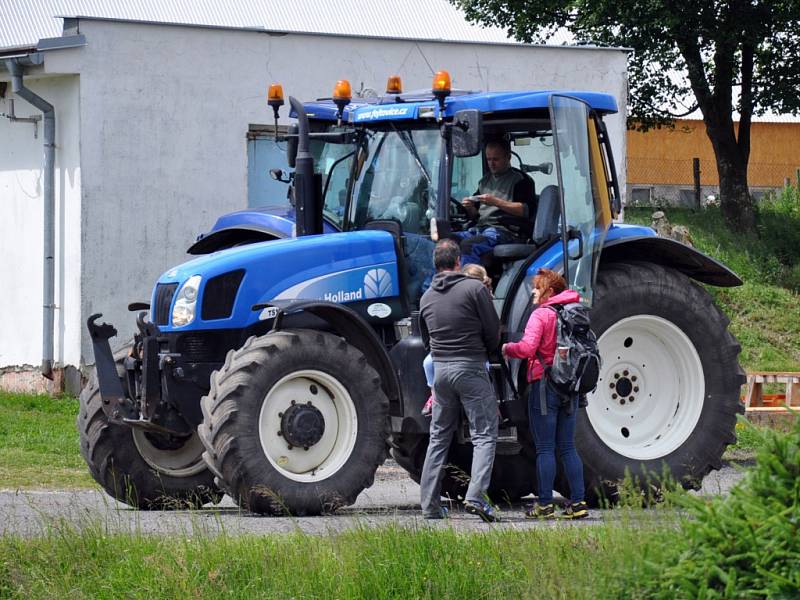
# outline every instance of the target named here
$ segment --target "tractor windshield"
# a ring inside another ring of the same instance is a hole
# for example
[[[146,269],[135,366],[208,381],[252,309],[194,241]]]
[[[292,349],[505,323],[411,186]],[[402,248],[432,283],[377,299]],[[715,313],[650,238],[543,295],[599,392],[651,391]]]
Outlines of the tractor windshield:
[[[405,233],[427,234],[430,219],[435,213],[437,187],[442,147],[442,139],[437,127],[410,129],[392,125],[385,129],[362,129],[350,142],[342,143],[311,139],[311,146],[316,172],[322,175],[323,212],[326,219],[341,229],[360,229],[369,221],[387,219],[400,221]],[[332,133],[345,130],[326,124],[315,124],[311,126],[314,131]],[[348,210],[348,198],[353,199]]]
[[[404,233],[427,233],[430,219],[435,213],[437,186],[442,145],[442,139],[438,128],[412,129],[391,127],[387,130],[367,130],[360,145],[353,194],[354,203],[351,212],[352,227],[359,230],[370,220],[392,219],[401,222]]]

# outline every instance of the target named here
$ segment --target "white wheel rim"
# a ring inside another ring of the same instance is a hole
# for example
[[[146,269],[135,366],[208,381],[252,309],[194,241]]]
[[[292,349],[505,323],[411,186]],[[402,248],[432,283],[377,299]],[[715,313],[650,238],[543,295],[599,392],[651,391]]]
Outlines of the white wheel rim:
[[[685,333],[670,321],[654,315],[638,315],[618,321],[602,334],[598,342],[603,363],[597,388],[589,398],[587,414],[595,432],[608,447],[627,458],[638,460],[651,460],[663,457],[674,451],[686,441],[695,429],[703,408],[705,392],[705,382],[702,364],[694,345]]]
[[[146,463],[159,473],[175,477],[188,477],[199,473],[207,468],[202,456],[203,445],[197,433],[193,433],[182,447],[172,450],[161,449],[154,445],[147,437],[144,430],[133,428],[132,432],[135,446]]]
[[[358,429],[358,420],[355,406],[347,389],[333,376],[318,370],[303,370],[287,375],[277,382],[266,395],[259,415],[259,432],[262,449],[273,467],[289,479],[300,482],[317,482],[331,477],[341,469],[350,457],[355,446]],[[319,441],[308,447],[292,447],[280,434],[283,415],[293,404],[310,404],[320,412],[324,421],[324,431]]]

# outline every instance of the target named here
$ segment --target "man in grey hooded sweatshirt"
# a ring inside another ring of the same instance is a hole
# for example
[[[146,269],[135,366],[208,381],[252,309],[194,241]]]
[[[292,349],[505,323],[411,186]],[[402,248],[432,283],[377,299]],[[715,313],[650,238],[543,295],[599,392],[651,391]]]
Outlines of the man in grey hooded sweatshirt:
[[[471,477],[464,504],[466,510],[488,521],[498,520],[494,510],[485,500],[494,461],[498,424],[496,397],[486,367],[488,355],[499,347],[500,339],[500,323],[489,292],[483,283],[460,272],[460,249],[454,241],[447,239],[439,242],[434,249],[434,266],[437,272],[420,302],[420,324],[423,340],[430,348],[435,368],[434,401],[429,443],[420,482],[423,517],[435,519],[447,516],[440,503],[443,469],[458,422],[462,406],[469,422],[473,453]]]

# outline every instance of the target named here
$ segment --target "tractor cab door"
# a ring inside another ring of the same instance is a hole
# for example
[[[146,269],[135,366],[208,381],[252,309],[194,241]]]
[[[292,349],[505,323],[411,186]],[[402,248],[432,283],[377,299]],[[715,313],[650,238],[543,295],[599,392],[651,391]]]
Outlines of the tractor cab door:
[[[569,286],[580,294],[583,301],[591,307],[595,279],[601,251],[607,230],[611,222],[611,215],[605,169],[602,161],[595,119],[586,103],[573,97],[553,95],[550,100],[550,112],[556,157],[556,164],[561,206],[561,232],[564,257],[564,272]]]

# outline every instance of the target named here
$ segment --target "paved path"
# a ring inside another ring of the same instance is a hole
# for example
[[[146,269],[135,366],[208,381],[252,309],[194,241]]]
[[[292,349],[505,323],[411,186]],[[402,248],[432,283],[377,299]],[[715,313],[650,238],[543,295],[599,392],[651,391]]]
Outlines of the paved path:
[[[374,485],[361,494],[354,505],[329,516],[295,518],[285,517],[263,517],[243,512],[227,497],[218,505],[194,511],[137,511],[117,502],[99,490],[65,491],[0,491],[0,534],[37,535],[47,529],[65,523],[79,528],[100,526],[107,531],[191,535],[195,533],[214,533],[224,531],[230,534],[248,533],[252,534],[301,532],[317,534],[339,531],[356,527],[389,525],[412,526],[451,527],[459,531],[486,530],[491,527],[507,529],[520,529],[595,524],[619,517],[622,511],[594,510],[591,518],[577,522],[538,522],[525,519],[522,505],[501,507],[503,523],[488,525],[456,508],[448,521],[428,521],[421,519],[419,509],[419,488],[401,468],[390,462],[379,469]],[[701,493],[717,495],[727,493],[733,484],[742,477],[739,469],[728,466],[707,476]],[[656,511],[646,511],[643,515],[655,515]]]

